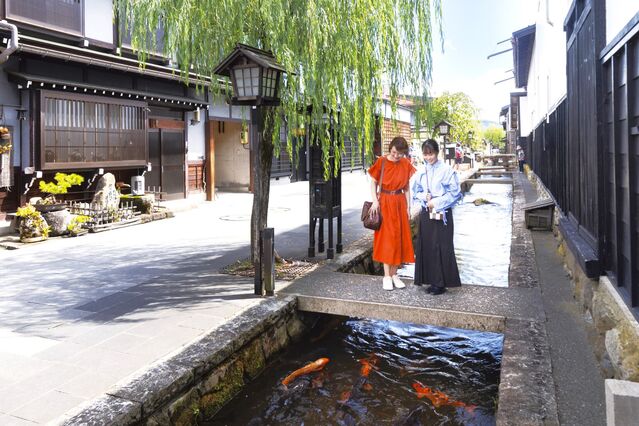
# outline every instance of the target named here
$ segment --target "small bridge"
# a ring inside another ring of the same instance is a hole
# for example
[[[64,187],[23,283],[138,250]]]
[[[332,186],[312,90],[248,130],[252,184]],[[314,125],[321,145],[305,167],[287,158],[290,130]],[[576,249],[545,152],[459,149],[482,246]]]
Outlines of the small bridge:
[[[509,170],[507,166],[483,166],[478,170],[471,174],[466,178],[461,180],[460,185],[462,192],[468,192],[474,184],[508,184],[512,185],[513,181],[512,177],[513,171]],[[505,175],[509,176],[509,178],[501,178]],[[494,175],[494,178],[489,177]]]

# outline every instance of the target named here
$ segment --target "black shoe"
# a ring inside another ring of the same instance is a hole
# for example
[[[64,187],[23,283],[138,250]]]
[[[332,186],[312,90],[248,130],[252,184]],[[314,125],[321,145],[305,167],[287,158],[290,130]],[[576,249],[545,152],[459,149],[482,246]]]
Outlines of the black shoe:
[[[426,287],[425,291],[428,293],[432,293],[432,292],[435,287],[431,285],[428,285],[430,286]]]
[[[438,295],[442,294],[446,292],[446,289],[443,287],[432,287],[432,289],[428,292],[431,293],[433,295]]]

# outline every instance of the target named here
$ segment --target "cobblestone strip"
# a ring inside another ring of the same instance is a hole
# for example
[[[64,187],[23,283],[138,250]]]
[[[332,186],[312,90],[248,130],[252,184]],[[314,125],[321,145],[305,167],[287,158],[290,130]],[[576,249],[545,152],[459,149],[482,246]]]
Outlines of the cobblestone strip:
[[[501,426],[510,425],[559,425],[549,345],[544,323],[523,320],[507,319],[502,358],[499,392],[498,409],[496,419],[496,424]]]
[[[239,391],[247,381],[255,377],[264,367],[267,361],[287,345],[290,340],[300,337],[305,327],[297,316],[297,299],[290,297],[266,299],[259,304],[248,309],[175,355],[150,367],[126,383],[115,387],[102,396],[78,408],[74,414],[58,420],[56,424],[71,425],[192,424],[213,414]]]
[[[525,221],[525,215],[523,207],[526,202],[523,188],[520,180],[521,176],[517,175],[513,177],[513,197],[512,220],[512,235],[509,274],[509,287],[539,288],[539,282],[535,258],[534,247],[531,232],[526,228]]]

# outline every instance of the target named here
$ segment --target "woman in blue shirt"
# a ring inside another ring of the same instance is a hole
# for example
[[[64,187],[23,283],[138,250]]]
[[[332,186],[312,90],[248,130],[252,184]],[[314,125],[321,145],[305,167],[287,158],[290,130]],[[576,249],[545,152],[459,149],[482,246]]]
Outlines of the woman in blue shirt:
[[[421,207],[419,218],[419,231],[415,247],[416,253],[415,275],[414,284],[419,285],[428,285],[427,292],[436,295],[444,293],[446,287],[455,287],[461,285],[453,241],[454,229],[452,208],[462,197],[457,174],[447,165],[438,159],[439,149],[438,142],[428,138],[422,145],[422,149],[425,162],[425,168],[418,172],[412,187],[413,200],[419,203]]]

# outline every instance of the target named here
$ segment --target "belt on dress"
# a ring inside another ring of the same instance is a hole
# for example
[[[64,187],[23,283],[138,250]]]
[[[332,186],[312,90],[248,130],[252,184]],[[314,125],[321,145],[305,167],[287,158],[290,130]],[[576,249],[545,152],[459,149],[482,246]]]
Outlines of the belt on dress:
[[[383,189],[381,189],[381,193],[392,195],[397,195],[404,194],[404,189],[395,190],[391,191]]]

